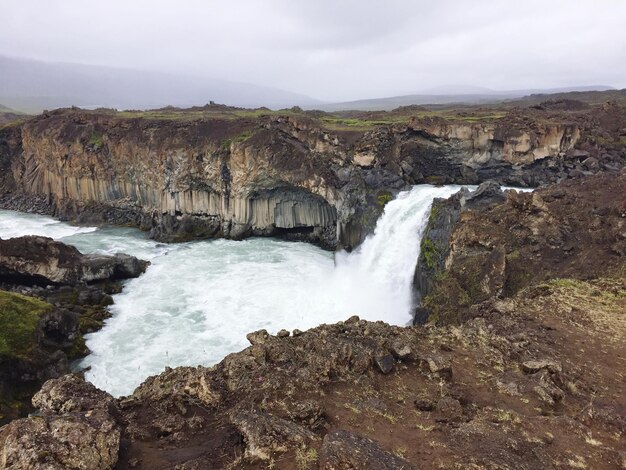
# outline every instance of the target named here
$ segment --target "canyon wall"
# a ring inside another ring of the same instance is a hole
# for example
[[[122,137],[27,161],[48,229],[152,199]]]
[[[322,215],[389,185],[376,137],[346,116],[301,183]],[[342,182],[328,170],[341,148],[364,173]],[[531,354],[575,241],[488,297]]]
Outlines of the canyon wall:
[[[326,248],[354,248],[372,230],[386,202],[398,192],[418,183],[477,183],[489,179],[508,185],[532,186],[604,170],[604,164],[620,167],[624,154],[605,153],[588,144],[585,134],[594,120],[588,117],[520,116],[513,114],[501,119],[476,122],[435,118],[413,118],[405,123],[370,126],[356,129],[324,127],[324,122],[313,115],[301,114],[246,116],[233,114],[164,118],[140,112],[138,117],[106,110],[92,111],[69,109],[45,113],[19,125],[0,128],[1,207],[52,213],[59,217],[85,223],[113,223],[134,225],[150,231],[152,237],[169,242],[208,237],[241,238],[256,235],[277,236],[316,243]]]

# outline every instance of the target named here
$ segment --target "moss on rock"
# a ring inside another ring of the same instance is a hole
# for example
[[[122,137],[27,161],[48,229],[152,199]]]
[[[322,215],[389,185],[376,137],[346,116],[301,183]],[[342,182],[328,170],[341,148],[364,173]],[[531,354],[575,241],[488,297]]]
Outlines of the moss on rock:
[[[32,350],[37,346],[36,332],[39,320],[42,314],[52,310],[52,305],[35,298],[0,290],[0,357],[27,357]]]

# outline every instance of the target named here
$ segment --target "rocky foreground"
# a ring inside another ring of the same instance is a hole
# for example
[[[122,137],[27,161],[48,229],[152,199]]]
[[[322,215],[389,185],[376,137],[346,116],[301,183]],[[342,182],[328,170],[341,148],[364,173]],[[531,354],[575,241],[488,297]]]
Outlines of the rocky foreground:
[[[501,194],[483,186],[483,197],[462,197],[434,206],[426,244],[422,249],[422,280],[431,287],[423,302],[430,324],[405,328],[353,318],[302,332],[280,331],[275,337],[262,330],[247,335],[252,346],[211,367],[166,369],[162,374],[148,379],[129,397],[115,399],[72,374],[47,382],[32,401],[42,414],[13,422],[0,429],[0,465],[13,469],[109,468],[182,469],[237,468],[408,469],[412,468],[565,469],[579,468],[600,469],[626,468],[626,267],[623,243],[626,238],[626,172],[596,176],[547,187],[528,195]]]

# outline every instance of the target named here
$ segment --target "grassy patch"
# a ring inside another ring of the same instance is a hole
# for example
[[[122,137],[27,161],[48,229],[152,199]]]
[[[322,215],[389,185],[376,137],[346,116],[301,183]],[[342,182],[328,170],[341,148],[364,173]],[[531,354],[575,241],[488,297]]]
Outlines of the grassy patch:
[[[37,343],[36,334],[37,325],[42,314],[51,310],[51,305],[38,299],[4,291],[0,291],[0,356],[17,357],[27,357]]]
[[[244,142],[250,138],[253,134],[253,132],[251,131],[246,131],[241,134],[233,139],[233,141],[239,143]]]
[[[295,458],[298,469],[303,470],[307,469],[312,468],[313,464],[318,460],[318,455],[316,449],[312,448],[301,447],[296,450]]]

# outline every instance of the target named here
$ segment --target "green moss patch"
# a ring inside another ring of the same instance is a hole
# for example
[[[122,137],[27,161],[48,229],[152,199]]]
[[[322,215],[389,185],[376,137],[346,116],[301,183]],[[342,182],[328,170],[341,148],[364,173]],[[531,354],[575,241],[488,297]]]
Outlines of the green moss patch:
[[[0,291],[0,356],[17,357],[26,357],[37,346],[36,330],[41,315],[51,310],[51,305],[38,299],[4,291]]]
[[[420,253],[425,264],[429,269],[433,269],[437,268],[440,259],[442,255],[442,251],[440,247],[434,242],[430,239],[424,238],[423,237],[421,245]]]
[[[387,203],[391,201],[393,197],[391,193],[387,191],[380,191],[377,195],[377,202],[378,206],[383,207],[385,207]]]

